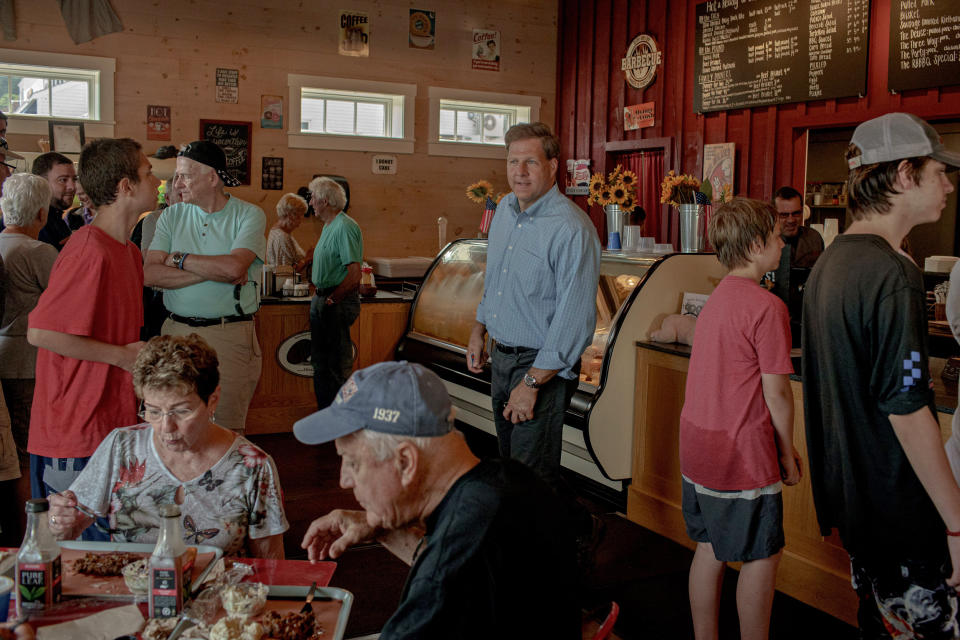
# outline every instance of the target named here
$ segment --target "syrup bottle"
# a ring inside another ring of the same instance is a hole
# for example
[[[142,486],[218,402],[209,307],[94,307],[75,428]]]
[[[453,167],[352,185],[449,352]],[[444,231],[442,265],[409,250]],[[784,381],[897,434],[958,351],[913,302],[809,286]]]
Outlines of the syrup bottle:
[[[31,499],[26,502],[27,524],[25,536],[17,555],[16,576],[16,599],[18,616],[40,613],[61,600],[61,557],[60,548],[49,528],[48,516],[49,504],[46,499]]]
[[[174,504],[160,506],[161,526],[158,540],[149,562],[149,616],[153,618],[166,618],[178,616],[184,607],[185,592],[189,585],[189,577],[187,563],[188,551],[181,534],[180,523],[180,508]]]

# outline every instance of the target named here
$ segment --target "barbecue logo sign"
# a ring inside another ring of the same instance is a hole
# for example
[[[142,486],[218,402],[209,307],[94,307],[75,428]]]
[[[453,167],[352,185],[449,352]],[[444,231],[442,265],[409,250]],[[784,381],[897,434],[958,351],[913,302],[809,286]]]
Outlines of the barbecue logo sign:
[[[657,68],[662,62],[662,52],[658,50],[656,42],[651,35],[642,34],[634,38],[627,50],[625,56],[621,61],[621,69],[624,73],[626,82],[635,89],[643,89],[650,85],[655,77]]]

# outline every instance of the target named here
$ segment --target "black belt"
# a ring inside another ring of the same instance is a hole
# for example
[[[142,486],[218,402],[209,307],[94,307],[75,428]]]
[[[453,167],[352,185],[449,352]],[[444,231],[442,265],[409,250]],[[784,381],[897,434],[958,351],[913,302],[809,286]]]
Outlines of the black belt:
[[[334,286],[322,289],[316,288],[315,294],[322,297],[327,296],[334,291],[338,287]]]
[[[204,327],[222,324],[249,321],[253,320],[253,314],[246,314],[227,316],[216,318],[186,317],[171,313],[170,318],[177,322],[193,327]]]
[[[499,343],[495,343],[495,349],[500,352],[506,354],[520,354],[531,351],[536,351],[536,349],[523,347],[515,347],[511,346],[503,345]]]

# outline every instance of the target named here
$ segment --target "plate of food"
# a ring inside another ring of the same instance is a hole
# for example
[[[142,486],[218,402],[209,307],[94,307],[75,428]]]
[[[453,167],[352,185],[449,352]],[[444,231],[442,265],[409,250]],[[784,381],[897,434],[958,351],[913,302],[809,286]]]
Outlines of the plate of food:
[[[260,640],[264,638],[274,638],[278,640],[342,640],[352,605],[353,595],[349,591],[330,587],[318,587],[308,612],[301,611],[310,587],[299,586],[267,585],[243,582],[236,585],[217,587],[222,602],[232,611],[240,609],[240,615],[230,615],[221,607],[209,619],[211,623],[197,625],[194,620],[147,620],[141,634],[144,640],[185,640],[189,638],[206,638],[210,640]]]
[[[146,560],[152,554],[155,544],[111,542],[72,541],[60,541],[62,573],[62,592],[65,597],[94,596],[112,599],[133,599],[138,595],[144,595],[148,569]],[[222,554],[221,549],[206,545],[198,545],[189,548],[196,550],[193,573],[193,584],[200,584]]]

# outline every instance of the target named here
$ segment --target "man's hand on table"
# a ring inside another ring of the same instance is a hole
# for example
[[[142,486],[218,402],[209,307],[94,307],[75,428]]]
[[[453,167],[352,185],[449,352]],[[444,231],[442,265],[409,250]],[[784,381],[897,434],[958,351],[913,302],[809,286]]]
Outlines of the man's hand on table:
[[[334,559],[338,557],[350,547],[361,542],[373,540],[378,532],[378,528],[368,525],[365,511],[341,510],[337,509],[312,522],[307,531],[302,542],[301,547],[308,550],[308,558],[312,562],[329,558]]]
[[[70,489],[61,493],[48,495],[48,499],[50,507],[48,518],[51,532],[57,540],[73,539],[88,526],[92,523],[93,519],[84,515],[75,508],[79,502],[76,496]]]

